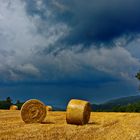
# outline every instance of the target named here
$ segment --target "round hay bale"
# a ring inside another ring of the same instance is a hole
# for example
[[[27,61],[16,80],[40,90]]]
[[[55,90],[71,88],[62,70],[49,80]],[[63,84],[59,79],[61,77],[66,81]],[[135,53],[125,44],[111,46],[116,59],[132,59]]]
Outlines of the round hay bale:
[[[18,110],[18,106],[14,105],[11,105],[10,108],[10,110]]]
[[[52,106],[46,106],[47,111],[52,111],[53,110]]]
[[[67,106],[66,116],[66,120],[68,124],[73,124],[80,125],[87,124],[90,118],[91,106],[89,102],[83,100],[79,100],[74,99],[70,100],[70,101]]]
[[[44,104],[40,101],[35,99],[31,99],[31,100],[26,101],[23,105],[21,109],[21,116],[22,120],[26,123],[40,123],[45,119],[47,111],[46,112],[46,108]]]

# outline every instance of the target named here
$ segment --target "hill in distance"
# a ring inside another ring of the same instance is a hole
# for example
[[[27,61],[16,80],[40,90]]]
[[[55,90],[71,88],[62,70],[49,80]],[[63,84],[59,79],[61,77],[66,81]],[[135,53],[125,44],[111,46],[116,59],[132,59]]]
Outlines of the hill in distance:
[[[92,110],[95,111],[105,110],[109,110],[115,107],[120,106],[126,106],[130,104],[134,104],[138,102],[140,102],[140,95],[136,95],[138,96],[132,96],[124,97],[116,99],[111,100],[101,104],[92,104]]]

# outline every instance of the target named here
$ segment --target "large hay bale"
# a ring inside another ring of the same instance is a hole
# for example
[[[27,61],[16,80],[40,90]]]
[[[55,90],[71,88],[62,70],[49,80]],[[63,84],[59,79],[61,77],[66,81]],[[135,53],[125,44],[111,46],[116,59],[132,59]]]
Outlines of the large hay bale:
[[[18,106],[14,105],[11,105],[10,108],[10,110],[18,110]]]
[[[52,111],[53,110],[52,106],[46,106],[47,111]]]
[[[47,111],[46,112],[46,108],[44,104],[40,101],[35,99],[31,99],[31,100],[26,101],[23,105],[21,109],[21,116],[22,120],[26,123],[40,123],[45,119]]]
[[[70,101],[67,106],[66,116],[66,120],[68,124],[73,124],[80,125],[87,124],[90,118],[91,106],[89,102],[83,100],[79,100],[74,99],[70,100]]]

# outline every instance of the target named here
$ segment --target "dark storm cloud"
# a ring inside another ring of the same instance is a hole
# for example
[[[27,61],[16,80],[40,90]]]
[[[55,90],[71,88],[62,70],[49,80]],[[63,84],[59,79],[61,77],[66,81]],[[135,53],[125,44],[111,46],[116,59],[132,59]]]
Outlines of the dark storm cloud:
[[[125,38],[121,36],[126,33],[128,26],[124,27],[123,21],[128,25],[134,25],[134,22],[125,19],[123,19],[129,15],[130,19],[138,19],[138,14],[139,10],[136,5],[136,1],[127,1],[128,4],[124,6],[126,1],[114,1],[106,0],[106,3],[101,1],[93,1],[89,0],[86,2],[83,0],[79,1],[49,0],[0,0],[0,73],[0,79],[17,81],[28,80],[58,81],[63,80],[67,81],[76,80],[92,80],[96,81],[111,80],[108,75],[121,78],[129,79],[132,74],[138,69],[140,65],[139,60],[132,56],[131,53],[121,46],[119,42],[125,42]],[[115,47],[109,47],[109,44],[104,44],[100,47],[94,43],[107,41],[119,37],[116,33],[119,32],[120,36],[113,45]],[[123,30],[119,30],[114,27],[119,23],[113,22],[113,19],[119,22]],[[136,29],[131,31],[129,35],[136,34]],[[109,34],[115,32],[115,36]],[[136,17],[132,15],[136,12]],[[103,39],[104,34],[106,34],[105,39]],[[135,6],[136,10],[133,10]],[[93,43],[90,46],[89,43]],[[136,25],[135,28],[138,28]]]
[[[0,0],[0,98],[9,96],[15,99],[20,99],[25,100],[29,98],[36,98],[41,99],[49,103],[61,105],[65,103],[72,98],[86,99],[92,101],[102,101],[110,98],[133,94],[136,94],[135,90],[137,85],[135,74],[140,69],[140,58],[135,56],[137,55],[140,49],[136,46],[140,46],[140,39],[135,37],[140,31],[140,7],[139,9],[140,1],[136,0],[68,0]]]
[[[36,0],[32,0],[27,2],[27,11],[32,15],[37,14],[41,16],[43,20],[52,20],[54,24],[54,22],[63,22],[67,24],[71,29],[69,33],[63,40],[64,42],[72,44],[79,43],[83,43],[87,44],[95,42],[105,42],[112,41],[112,39],[114,39],[123,35],[127,35],[129,36],[134,35],[140,32],[140,7],[139,9],[140,1],[138,0],[86,0],[88,1],[82,0],[73,0],[69,1],[61,0],[54,0],[42,1],[42,4],[44,8],[39,9],[37,2],[34,1]],[[48,18],[46,14],[45,10],[49,10],[52,12],[52,16]]]

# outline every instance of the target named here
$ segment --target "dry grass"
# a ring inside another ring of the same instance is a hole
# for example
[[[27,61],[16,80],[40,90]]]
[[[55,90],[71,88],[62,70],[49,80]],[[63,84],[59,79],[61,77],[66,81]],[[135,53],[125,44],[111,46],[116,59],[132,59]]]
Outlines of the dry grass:
[[[87,124],[89,121],[91,111],[91,107],[89,103],[89,102],[81,100],[73,99],[71,100],[70,101],[67,106],[66,116],[66,120],[68,124],[75,124],[80,125]]]
[[[46,110],[49,111],[53,111],[53,110],[52,106],[46,106]]]
[[[44,104],[40,101],[35,99],[32,99],[27,101],[22,105],[21,112],[21,116],[22,120],[26,123],[39,123],[43,121],[45,119],[46,115],[46,108]]]
[[[66,124],[65,117],[65,112],[48,112],[48,116],[42,124],[26,124],[21,120],[20,115],[20,111],[16,110],[12,111],[8,110],[7,111],[3,110],[0,110],[0,140],[32,140],[140,140],[140,114],[134,113],[93,113],[91,114],[91,118],[89,124],[82,126],[78,126],[74,125]]]
[[[14,105],[11,105],[9,110],[18,110],[18,106]]]

